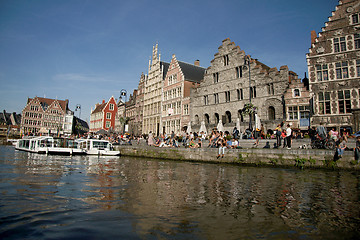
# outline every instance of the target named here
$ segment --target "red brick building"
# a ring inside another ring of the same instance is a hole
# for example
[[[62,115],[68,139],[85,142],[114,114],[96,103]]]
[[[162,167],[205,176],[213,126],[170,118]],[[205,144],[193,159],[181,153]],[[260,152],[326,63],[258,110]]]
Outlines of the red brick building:
[[[32,98],[28,98],[27,104],[22,111],[21,128],[22,133],[25,134],[31,133],[32,134],[50,133],[57,134],[63,134],[69,130],[71,135],[72,123],[72,119],[67,125],[66,116],[72,116],[73,112],[69,110],[68,106],[69,100],[62,100],[45,98],[37,97]]]
[[[108,131],[110,128],[113,129],[115,128],[115,121],[118,108],[117,105],[116,101],[113,96],[109,99],[108,103],[107,101],[106,103],[104,99],[101,104],[97,103],[95,106],[95,109],[91,111],[90,120],[90,132],[96,132],[102,129]]]

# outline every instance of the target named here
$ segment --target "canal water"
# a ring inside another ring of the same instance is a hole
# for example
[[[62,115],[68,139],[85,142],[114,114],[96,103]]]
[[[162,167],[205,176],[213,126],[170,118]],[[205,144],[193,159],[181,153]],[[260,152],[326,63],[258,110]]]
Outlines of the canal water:
[[[48,156],[16,151],[12,146],[0,146],[0,239],[360,239],[360,172],[259,168],[230,165],[212,164],[120,157],[74,156]]]

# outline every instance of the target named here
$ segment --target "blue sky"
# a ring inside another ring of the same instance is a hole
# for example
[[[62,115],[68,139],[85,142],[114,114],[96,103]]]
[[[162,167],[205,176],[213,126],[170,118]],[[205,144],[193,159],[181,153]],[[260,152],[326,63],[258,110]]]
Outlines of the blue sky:
[[[121,88],[130,93],[137,88],[141,72],[147,73],[149,60],[153,45],[158,42],[162,60],[169,62],[173,53],[181,61],[192,63],[198,58],[202,67],[209,67],[214,55],[224,39],[229,38],[244,51],[270,67],[278,67],[287,65],[302,78],[307,71],[306,54],[310,46],[310,30],[320,31],[337,4],[338,0],[244,0],[200,1],[112,0],[0,0],[0,110],[21,113],[28,99],[36,96],[70,100],[69,108],[74,111],[77,104],[81,104],[81,118],[89,121],[91,108],[103,99],[107,100],[112,96],[119,98]]]

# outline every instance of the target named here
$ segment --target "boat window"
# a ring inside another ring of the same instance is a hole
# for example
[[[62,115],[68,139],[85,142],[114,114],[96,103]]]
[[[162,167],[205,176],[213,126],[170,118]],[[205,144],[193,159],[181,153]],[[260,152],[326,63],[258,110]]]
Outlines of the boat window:
[[[93,141],[93,148],[95,148],[102,149],[107,148],[108,144],[108,142],[97,141]]]

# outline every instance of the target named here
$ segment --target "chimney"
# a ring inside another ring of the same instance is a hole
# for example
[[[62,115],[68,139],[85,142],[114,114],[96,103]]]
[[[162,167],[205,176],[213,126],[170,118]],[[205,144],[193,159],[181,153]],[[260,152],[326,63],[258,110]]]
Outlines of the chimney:
[[[196,66],[200,66],[200,60],[195,60],[194,65]]]
[[[104,98],[102,101],[102,104],[106,103],[105,102]]]
[[[315,40],[317,37],[316,31],[312,30],[311,33],[311,44],[315,43]]]

